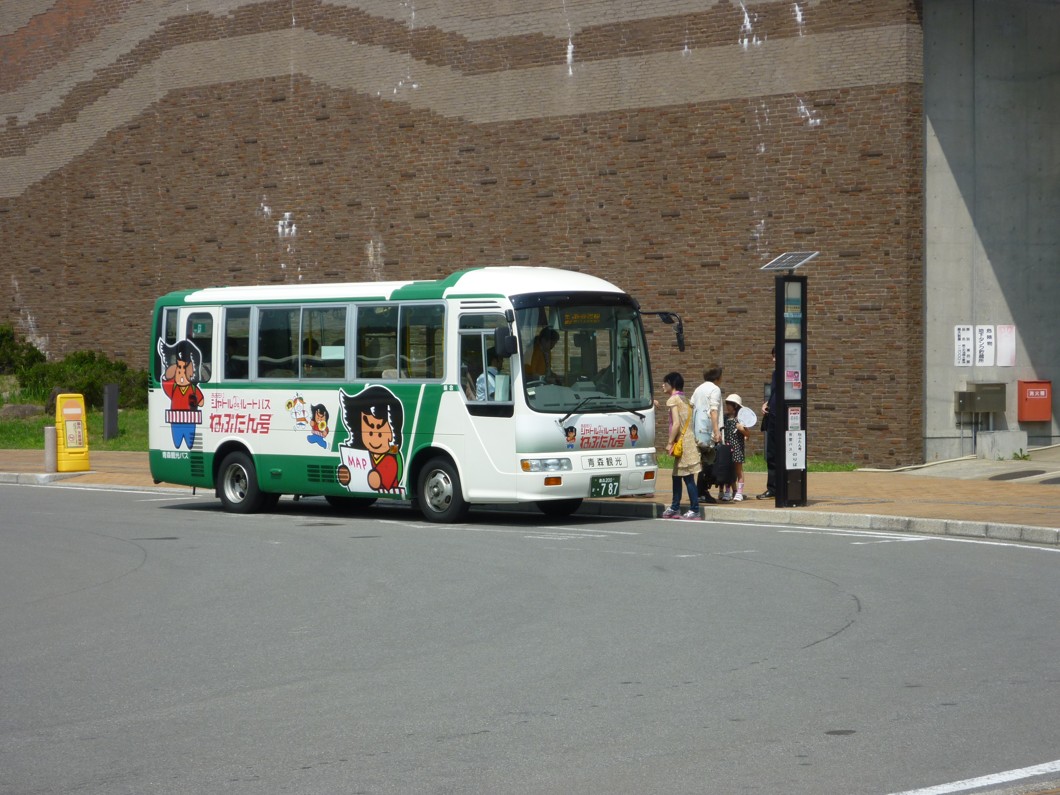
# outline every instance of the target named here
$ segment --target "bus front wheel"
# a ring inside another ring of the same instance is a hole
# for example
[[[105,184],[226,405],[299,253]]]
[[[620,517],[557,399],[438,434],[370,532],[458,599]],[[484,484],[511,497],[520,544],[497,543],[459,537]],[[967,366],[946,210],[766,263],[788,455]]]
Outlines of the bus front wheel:
[[[420,511],[428,521],[445,523],[461,521],[467,515],[469,504],[463,499],[459,475],[454,465],[448,459],[438,457],[430,460],[420,472],[417,489],[417,500]]]
[[[250,456],[243,452],[236,451],[231,453],[224,458],[219,469],[218,493],[225,511],[246,514],[258,512],[265,503],[265,496],[258,486],[255,466]]]

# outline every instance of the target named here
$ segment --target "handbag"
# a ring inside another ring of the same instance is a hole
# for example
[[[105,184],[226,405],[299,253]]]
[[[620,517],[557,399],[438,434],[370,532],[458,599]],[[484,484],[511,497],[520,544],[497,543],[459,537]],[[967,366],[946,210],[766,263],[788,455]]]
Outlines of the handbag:
[[[693,414],[692,409],[690,404],[686,404],[689,411],[688,416],[682,427],[681,432],[672,449],[672,454],[677,461],[681,458],[683,451],[683,439],[684,435],[687,430]]]

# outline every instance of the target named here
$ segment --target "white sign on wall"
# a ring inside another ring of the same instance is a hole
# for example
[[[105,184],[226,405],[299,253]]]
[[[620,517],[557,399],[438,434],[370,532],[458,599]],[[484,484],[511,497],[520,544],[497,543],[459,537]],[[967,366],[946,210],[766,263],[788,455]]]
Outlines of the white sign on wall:
[[[969,325],[958,325],[954,327],[955,335],[955,351],[954,366],[961,367],[969,367],[973,365],[974,355],[973,326]]]
[[[1011,367],[1015,366],[1016,360],[1015,325],[998,325],[996,331],[997,357],[997,366],[1007,367]]]
[[[996,343],[994,330],[994,326],[975,326],[975,366],[982,366],[991,367],[995,365]]]

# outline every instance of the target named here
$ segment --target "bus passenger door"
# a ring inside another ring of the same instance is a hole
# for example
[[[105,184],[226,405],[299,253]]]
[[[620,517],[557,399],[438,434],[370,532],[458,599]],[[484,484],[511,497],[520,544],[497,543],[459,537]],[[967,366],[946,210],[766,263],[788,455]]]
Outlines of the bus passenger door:
[[[479,311],[461,315],[459,320],[460,392],[465,409],[467,431],[463,445],[465,459],[460,467],[466,472],[474,472],[477,476],[464,486],[471,492],[478,492],[479,498],[490,496],[488,492],[504,490],[504,478],[516,476],[516,467],[512,359],[496,349],[496,329],[509,327],[502,312]]]

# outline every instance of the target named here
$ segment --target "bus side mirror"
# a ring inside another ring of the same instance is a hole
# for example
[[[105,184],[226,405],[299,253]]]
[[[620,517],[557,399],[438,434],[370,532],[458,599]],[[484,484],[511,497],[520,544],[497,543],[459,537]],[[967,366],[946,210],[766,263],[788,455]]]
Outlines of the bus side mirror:
[[[498,354],[504,358],[508,358],[517,352],[517,339],[507,327],[502,326],[495,329],[494,336],[494,346]]]
[[[667,311],[647,311],[642,314],[655,314],[665,324],[675,326],[676,343],[679,351],[685,351],[685,344],[683,322],[681,318],[678,314]]]

